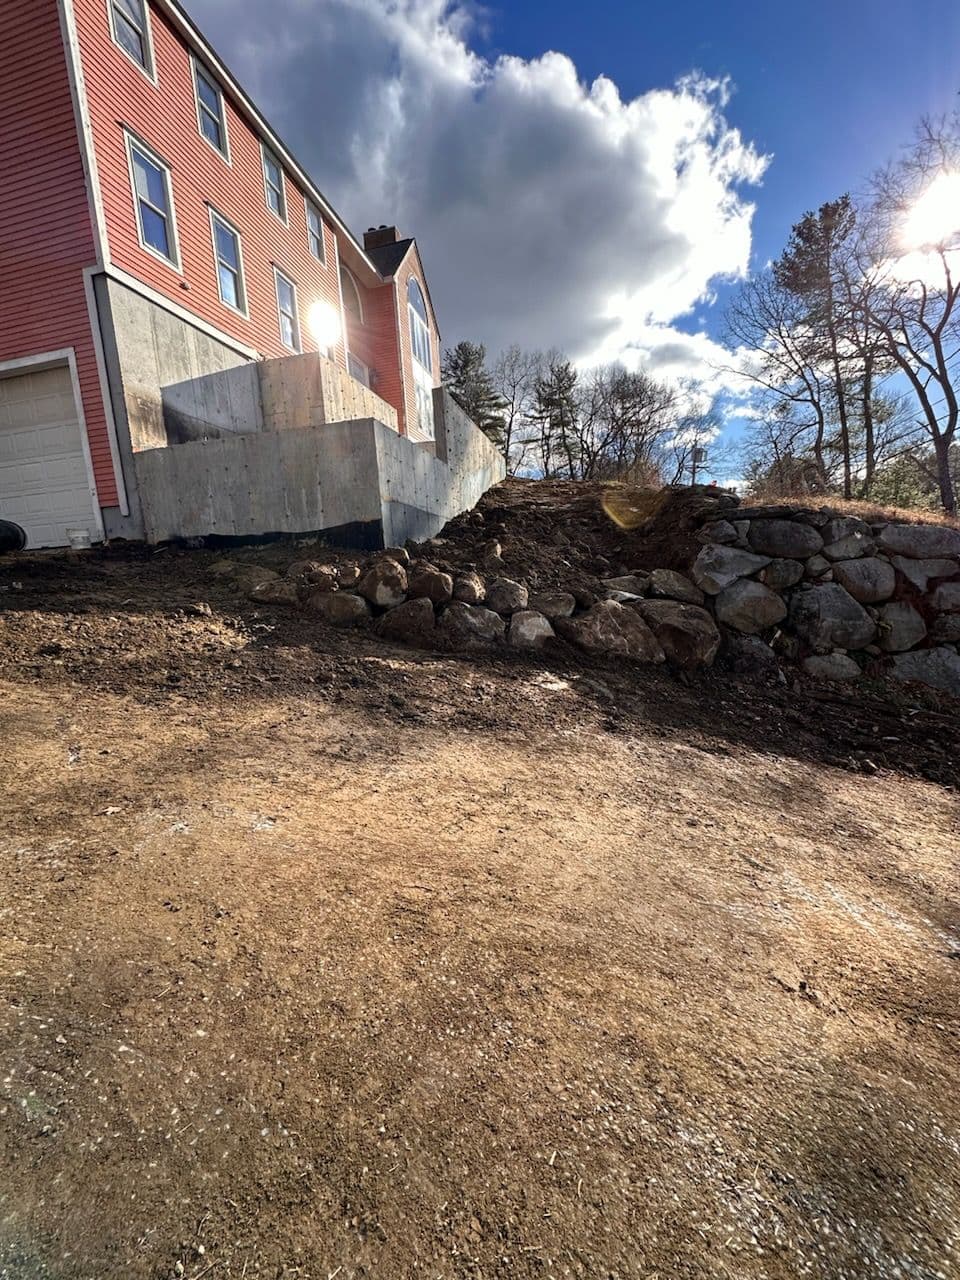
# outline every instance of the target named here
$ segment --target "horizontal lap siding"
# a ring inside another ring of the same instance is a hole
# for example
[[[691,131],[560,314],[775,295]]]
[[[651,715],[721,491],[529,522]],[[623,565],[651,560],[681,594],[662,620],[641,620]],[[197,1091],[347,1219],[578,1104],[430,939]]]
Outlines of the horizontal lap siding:
[[[4,0],[0,44],[0,153],[4,158],[4,176],[0,190],[0,362],[73,346],[75,351],[88,438],[100,505],[117,505],[116,483],[82,273],[83,269],[94,264],[96,253],[56,0]]]
[[[320,299],[340,308],[333,228],[324,222],[326,261],[323,265],[309,252],[304,195],[287,174],[284,179],[289,227],[282,224],[265,204],[259,137],[228,100],[226,110],[231,164],[222,159],[199,132],[189,49],[160,12],[151,8],[150,18],[157,86],[151,83],[111,39],[105,0],[74,0],[112,262],[215,327],[268,357],[289,354],[280,341],[273,265],[296,283],[303,350],[317,350],[306,320],[310,305]],[[124,125],[141,138],[170,166],[182,275],[139,245],[124,137]],[[241,316],[219,300],[207,202],[240,230],[249,319]],[[342,341],[334,352],[338,364],[345,365]]]

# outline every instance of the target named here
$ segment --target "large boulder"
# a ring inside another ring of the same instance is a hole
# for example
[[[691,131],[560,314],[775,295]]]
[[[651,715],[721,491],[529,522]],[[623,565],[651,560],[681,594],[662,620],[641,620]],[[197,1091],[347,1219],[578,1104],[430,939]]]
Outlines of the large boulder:
[[[407,574],[405,569],[396,559],[384,557],[375,562],[364,574],[360,580],[358,588],[360,594],[373,604],[381,608],[391,609],[401,604],[406,598],[407,584]]]
[[[528,603],[528,590],[524,585],[508,578],[500,577],[489,583],[486,590],[486,603],[488,607],[498,613],[507,615],[526,608]]]
[[[789,624],[795,633],[815,652],[828,652],[836,648],[859,650],[875,639],[876,629],[873,620],[863,607],[838,583],[826,583],[797,591],[792,597],[789,614]]]
[[[737,548],[711,543],[701,549],[691,569],[691,576],[698,587],[708,594],[716,595],[739,579],[747,577],[766,567],[770,562],[770,557],[757,555]]]
[[[547,618],[539,612],[529,609],[516,611],[511,615],[508,636],[508,641],[511,646],[519,648],[542,648],[548,640],[555,638],[555,632]]]
[[[834,580],[845,588],[853,598],[863,604],[873,604],[888,600],[893,596],[896,586],[896,577],[893,567],[888,561],[875,557],[864,558],[834,562]]]
[[[782,676],[776,652],[759,637],[740,633],[729,628],[723,628],[721,632],[722,642],[722,657],[734,672],[756,675],[769,680],[778,680]]]
[[[455,600],[470,605],[482,604],[485,598],[485,586],[481,577],[476,572],[468,572],[456,577],[453,586],[453,596]]]
[[[766,630],[783,620],[787,613],[787,608],[781,596],[759,582],[741,578],[726,588],[717,596],[715,607],[718,620],[728,626],[744,634],[757,634]]]
[[[424,597],[438,604],[445,603],[453,598],[453,580],[451,575],[424,561],[412,566],[407,575],[407,592],[410,597],[417,598]]]
[[[655,569],[650,573],[647,586],[648,594],[653,597],[679,601],[690,604],[703,606],[705,594],[684,575],[670,569]]]
[[[880,612],[879,621],[880,647],[887,652],[902,652],[912,649],[927,636],[927,627],[920,613],[908,601],[896,601],[884,605]]]
[[[824,544],[821,534],[810,525],[790,519],[753,519],[747,537],[750,546],[755,552],[777,558],[804,559],[821,551]]]
[[[939,647],[899,654],[894,657],[893,676],[899,680],[920,682],[960,698],[960,656],[953,648]]]
[[[891,556],[891,562],[896,570],[921,593],[926,592],[930,580],[950,578],[960,572],[960,565],[956,561],[943,558],[925,559],[913,559],[902,556]]]
[[[787,559],[774,559],[759,575],[759,581],[774,591],[781,591],[795,585],[803,578],[805,570],[804,564],[800,561]]]
[[[940,613],[955,613],[960,612],[960,581],[943,583],[936,588],[931,597],[931,606]]]
[[[872,554],[875,548],[875,542],[869,524],[855,517],[830,519],[821,529],[821,534],[824,540],[823,555],[830,560],[841,560],[854,559],[866,554]]]
[[[500,615],[489,609],[479,605],[472,605],[459,601],[453,601],[444,611],[439,620],[439,628],[459,646],[466,647],[477,647],[491,644],[504,637],[505,624]]]
[[[367,621],[371,615],[370,606],[364,598],[351,592],[339,591],[337,592],[317,592],[306,601],[304,607],[311,612],[317,613],[333,626],[346,627],[357,625]]]
[[[662,663],[665,659],[664,651],[648,626],[636,612],[613,601],[605,600],[595,604],[585,613],[574,618],[557,620],[557,629],[563,636],[588,652],[627,657],[641,662]]]
[[[542,614],[549,619],[564,618],[570,617],[574,613],[577,601],[573,593],[562,591],[542,591],[529,596],[528,607]]]
[[[803,669],[809,675],[817,679],[832,681],[844,681],[858,679],[862,673],[858,664],[847,655],[841,652],[835,652],[829,654],[808,656],[803,662]]]
[[[684,669],[712,665],[720,644],[720,633],[711,614],[702,607],[674,600],[648,600],[633,606],[650,628],[663,650],[669,664]]]
[[[428,645],[432,643],[436,622],[432,602],[425,596],[408,601],[388,610],[378,621],[377,630],[383,637],[414,645]]]
[[[947,558],[960,559],[960,531],[950,527],[932,524],[907,525],[889,524],[879,534],[879,545],[884,551],[914,559]]]

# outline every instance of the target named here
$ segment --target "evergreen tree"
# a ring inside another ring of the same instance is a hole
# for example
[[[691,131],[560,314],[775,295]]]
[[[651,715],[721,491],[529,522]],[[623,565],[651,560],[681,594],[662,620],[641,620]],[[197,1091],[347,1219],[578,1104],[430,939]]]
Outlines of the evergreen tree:
[[[501,449],[504,444],[504,416],[505,402],[495,387],[492,375],[486,368],[486,350],[484,345],[464,340],[444,352],[442,367],[443,380],[454,398],[470,419]]]
[[[577,371],[569,360],[555,356],[550,359],[545,374],[537,380],[534,417],[540,428],[540,444],[542,465],[546,477],[564,475],[569,478],[577,477],[581,449],[577,431],[579,412],[577,397]]]

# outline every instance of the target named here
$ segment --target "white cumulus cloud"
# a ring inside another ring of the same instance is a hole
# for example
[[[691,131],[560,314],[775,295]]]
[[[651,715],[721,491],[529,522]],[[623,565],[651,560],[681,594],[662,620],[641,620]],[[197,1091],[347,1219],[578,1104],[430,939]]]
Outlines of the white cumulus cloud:
[[[727,122],[728,85],[697,74],[626,100],[609,77],[584,83],[570,57],[553,51],[531,60],[510,56],[486,60],[469,47],[477,14],[471,6],[433,0],[193,0],[191,10],[198,23],[332,202],[359,232],[367,225],[393,222],[420,242],[446,343],[465,337],[485,342],[492,352],[512,342],[531,348],[559,347],[583,363],[620,358],[694,377],[715,344],[676,330],[675,322],[709,299],[719,282],[744,276],[749,264],[753,207],[745,193],[761,181],[767,160]]]

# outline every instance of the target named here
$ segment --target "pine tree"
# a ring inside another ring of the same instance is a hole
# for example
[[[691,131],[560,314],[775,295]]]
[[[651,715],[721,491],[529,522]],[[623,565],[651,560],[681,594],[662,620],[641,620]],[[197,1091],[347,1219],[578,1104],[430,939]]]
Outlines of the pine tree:
[[[444,353],[442,368],[443,380],[453,397],[471,420],[499,447],[504,448],[504,401],[495,388],[492,376],[486,367],[486,350],[484,345],[464,340]]]
[[[577,478],[581,451],[577,430],[579,413],[577,401],[577,372],[569,360],[556,357],[550,359],[547,371],[536,383],[536,407],[533,415],[540,428],[541,460],[545,476],[555,476],[564,472],[568,478]]]

